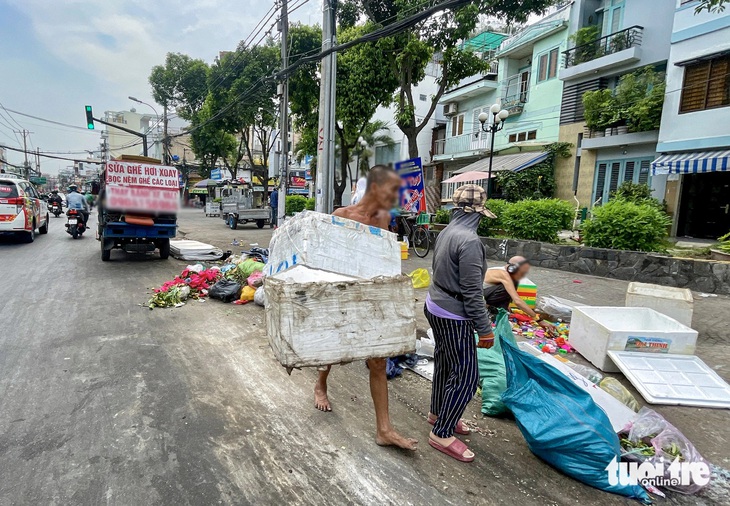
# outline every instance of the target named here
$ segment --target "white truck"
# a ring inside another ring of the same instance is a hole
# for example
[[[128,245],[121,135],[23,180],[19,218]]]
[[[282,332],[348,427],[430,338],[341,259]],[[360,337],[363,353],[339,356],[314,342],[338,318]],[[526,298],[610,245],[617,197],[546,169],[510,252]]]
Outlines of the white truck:
[[[251,222],[255,222],[258,228],[263,228],[267,223],[271,224],[271,209],[267,204],[266,193],[262,187],[251,187],[247,185],[234,185],[224,187],[221,192],[221,209],[220,216],[229,227],[235,230],[239,224],[245,224]]]

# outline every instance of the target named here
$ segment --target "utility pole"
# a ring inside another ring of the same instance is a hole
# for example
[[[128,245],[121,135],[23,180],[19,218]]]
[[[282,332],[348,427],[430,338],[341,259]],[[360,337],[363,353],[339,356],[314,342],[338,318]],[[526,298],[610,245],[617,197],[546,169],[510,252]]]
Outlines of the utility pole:
[[[333,209],[333,194],[335,162],[335,145],[334,138],[336,74],[336,53],[333,52],[322,59],[319,110],[318,145],[316,175],[316,208],[317,212],[330,213]],[[324,0],[323,17],[323,28],[322,51],[327,50],[335,45],[336,5],[336,0]]]
[[[40,161],[40,148],[37,147],[36,150],[36,172],[39,177],[41,176]]]
[[[281,143],[279,172],[280,176],[278,194],[277,224],[281,224],[285,217],[285,203],[288,179],[288,144],[289,140],[288,111],[288,77],[284,76],[280,84],[280,143]],[[281,0],[281,15],[280,20],[281,48],[282,68],[288,67],[288,23],[287,0]],[[261,149],[267,149],[263,145]],[[268,183],[263,186],[267,187]]]
[[[30,167],[28,158],[27,143],[27,134],[31,133],[24,129],[18,133],[22,133],[23,139],[24,163],[24,178],[27,179],[29,178]]]
[[[166,103],[163,107],[163,138],[162,142],[163,148],[163,164],[167,166],[170,162],[168,140],[168,125],[167,106]]]

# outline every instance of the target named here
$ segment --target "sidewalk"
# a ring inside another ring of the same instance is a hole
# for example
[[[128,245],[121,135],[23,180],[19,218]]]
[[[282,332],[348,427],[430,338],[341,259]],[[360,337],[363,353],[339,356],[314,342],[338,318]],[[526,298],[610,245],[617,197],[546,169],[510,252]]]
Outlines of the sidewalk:
[[[508,504],[517,500],[519,504],[565,504],[576,501],[582,504],[628,504],[632,502],[596,491],[558,473],[532,455],[513,421],[481,417],[479,400],[470,403],[464,417],[476,423],[483,431],[469,438],[479,460],[474,465],[458,466],[429,451],[426,440],[427,428],[422,427],[427,412],[431,385],[428,381],[405,371],[403,376],[390,382],[391,411],[394,424],[405,432],[416,433],[421,441],[416,462],[405,456],[402,464],[409,466],[408,475],[412,481],[419,475],[441,493],[428,496],[431,500],[473,504]],[[730,411],[684,407],[652,406],[691,440],[706,459],[723,468],[730,468],[730,442],[726,429],[730,424]],[[697,354],[726,380],[730,380],[730,332],[730,296],[704,298],[695,293],[694,327],[699,331]],[[544,269],[533,268],[529,276],[538,286],[540,295],[553,294],[591,305],[623,305],[627,282]],[[186,211],[180,216],[180,231],[186,238],[203,241],[236,253],[255,242],[263,247],[268,245],[272,230],[247,226],[234,230],[228,229],[220,218],[206,218],[201,211]],[[342,423],[331,426],[353,433],[358,431],[358,426],[344,427],[357,419],[366,426],[371,422],[371,406],[367,395],[365,370],[356,363],[335,370],[332,396]],[[232,323],[246,322],[265,355],[268,350],[263,323],[263,312],[258,308],[245,306],[236,310]],[[708,497],[672,496],[672,504],[720,504],[730,502],[730,490],[727,483],[720,483]],[[290,394],[302,397],[301,402],[308,405],[314,371],[298,371],[292,377],[297,391]],[[423,335],[428,327],[421,310],[426,291],[418,290],[416,294],[418,335]],[[414,256],[402,263],[406,273],[420,267],[430,269],[432,252],[423,260]],[[371,450],[368,439],[351,442],[367,455],[377,454],[378,449]],[[643,405],[643,399],[620,373],[617,377]],[[210,303],[205,310],[219,308],[230,311],[228,307]],[[385,470],[372,461],[374,474]],[[320,422],[327,423],[333,418],[322,415]],[[357,407],[357,414],[346,404],[352,396],[352,408]],[[240,243],[239,247],[230,246],[235,237]],[[405,497],[404,504],[410,503],[412,498]],[[388,452],[389,459],[395,456]]]

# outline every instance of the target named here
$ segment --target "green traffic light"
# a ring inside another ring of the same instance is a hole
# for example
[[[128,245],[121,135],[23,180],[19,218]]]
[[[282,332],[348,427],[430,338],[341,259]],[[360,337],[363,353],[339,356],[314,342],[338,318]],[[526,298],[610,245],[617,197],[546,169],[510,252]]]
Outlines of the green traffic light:
[[[94,122],[92,108],[90,105],[86,105],[85,107],[87,123],[87,128],[90,129],[94,129]]]

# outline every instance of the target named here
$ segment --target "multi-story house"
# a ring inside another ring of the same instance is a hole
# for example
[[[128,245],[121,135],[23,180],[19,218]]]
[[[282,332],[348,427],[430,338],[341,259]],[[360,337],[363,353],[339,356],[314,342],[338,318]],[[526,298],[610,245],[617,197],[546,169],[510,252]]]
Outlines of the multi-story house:
[[[564,83],[558,79],[561,53],[567,49],[571,4],[560,5],[548,15],[511,36],[487,31],[464,43],[481,53],[492,62],[487,72],[467,79],[448,91],[441,100],[445,113],[449,119],[441,137],[435,141],[433,161],[442,164],[445,179],[457,173],[476,171],[485,173],[485,178],[478,183],[486,186],[490,154],[493,145],[492,162],[493,172],[504,170],[523,170],[545,159],[543,147],[559,139],[560,100]],[[488,114],[493,103],[510,112],[503,127],[492,139],[490,134],[484,132],[478,118],[483,111]],[[442,201],[449,202],[457,184],[446,183],[442,190]],[[492,183],[493,193],[499,194],[498,188]]]
[[[660,156],[653,162],[654,174],[667,174],[668,179],[665,199],[669,208],[674,210],[673,235],[715,239],[730,232],[730,115],[730,11],[715,13],[706,12],[694,13],[698,1],[676,0],[671,36],[671,46],[666,75],[666,92],[657,149]]]
[[[651,177],[651,163],[655,157],[659,131],[630,131],[626,128],[611,127],[598,131],[591,131],[586,128],[583,100],[584,92],[615,88],[621,77],[642,67],[651,66],[658,72],[664,72],[668,60],[674,5],[673,1],[613,0],[574,0],[570,16],[570,46],[562,55],[562,66],[557,77],[563,82],[562,99],[559,122],[559,140],[574,145],[572,158],[558,160],[556,164],[557,197],[578,202],[579,207],[590,207],[595,203],[606,202],[617,187],[624,181],[650,184],[656,197],[662,199],[665,193],[666,176]]]
[[[147,133],[148,156],[160,159],[162,158],[162,139],[161,122],[155,114],[140,114],[134,109],[127,111],[105,111],[104,121],[142,133]],[[132,155],[139,155],[143,154],[142,139],[139,137],[118,129],[106,126],[101,134],[106,143],[109,156],[113,158],[123,154]]]

